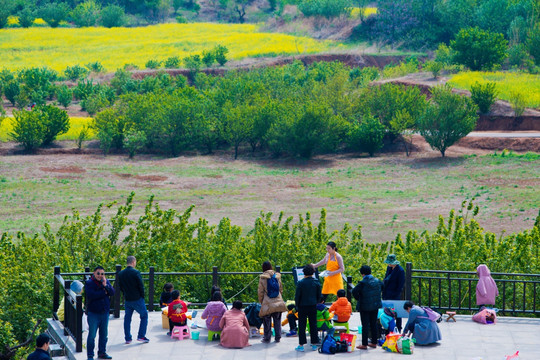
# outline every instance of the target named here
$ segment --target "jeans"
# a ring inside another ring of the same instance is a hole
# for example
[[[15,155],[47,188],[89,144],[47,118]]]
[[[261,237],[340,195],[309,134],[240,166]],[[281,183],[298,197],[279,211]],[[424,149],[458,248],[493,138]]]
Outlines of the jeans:
[[[95,339],[96,335],[99,329],[98,356],[106,353],[106,348],[108,337],[108,328],[109,314],[108,312],[100,314],[101,313],[96,313],[88,312],[88,316],[87,316],[89,328],[88,336],[87,341],[87,354],[88,358],[94,358]]]
[[[306,334],[305,332],[306,330],[307,321],[309,321],[310,329],[310,340],[312,345],[318,344],[319,340],[317,326],[317,314],[316,305],[310,306],[298,307],[298,330],[299,344],[303,346],[303,345],[307,343]]]
[[[281,338],[281,312],[277,312],[269,314],[263,317],[263,322],[264,334],[263,339],[269,341],[271,340],[272,330],[272,319],[274,323],[275,339],[278,342]]]
[[[360,311],[361,322],[362,326],[362,345],[368,345],[368,338],[371,334],[371,344],[377,344],[378,337],[379,337],[377,321],[378,309],[370,311]]]
[[[135,301],[125,301],[125,310],[124,327],[125,341],[132,341],[131,330],[130,332],[131,322],[132,316],[134,311],[138,312],[140,316],[140,324],[137,339],[144,338],[146,333],[148,322],[148,313],[143,297]]]

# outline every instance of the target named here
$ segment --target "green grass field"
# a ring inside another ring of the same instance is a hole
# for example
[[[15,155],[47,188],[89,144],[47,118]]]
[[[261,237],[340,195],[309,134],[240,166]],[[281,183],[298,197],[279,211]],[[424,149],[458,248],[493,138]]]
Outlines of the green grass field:
[[[228,153],[222,157],[189,156],[176,158],[139,157],[130,162],[125,156],[54,155],[7,156],[0,159],[0,232],[39,232],[46,221],[56,229],[65,215],[78,208],[83,215],[93,212],[99,203],[122,202],[132,190],[137,193],[134,217],[142,213],[148,196],[154,194],[161,207],[183,210],[192,204],[196,205],[194,216],[207,218],[213,225],[226,216],[248,231],[261,211],[278,213],[283,210],[288,217],[310,211],[316,220],[322,207],[328,210],[328,226],[332,229],[339,229],[345,224],[362,225],[366,240],[376,242],[389,240],[410,229],[422,230],[436,228],[438,214],[446,215],[451,208],[459,209],[461,201],[475,197],[480,209],[479,220],[481,225],[497,233],[505,230],[509,232],[532,227],[540,202],[540,156],[531,154],[525,157],[477,156],[454,158],[406,158],[395,154],[372,159],[347,157],[319,158],[306,163],[289,160],[232,161]]]
[[[228,58],[233,59],[271,54],[299,54],[320,52],[339,45],[331,41],[320,41],[310,38],[293,36],[277,33],[261,33],[257,25],[192,23],[188,24],[163,24],[145,27],[123,28],[105,28],[101,27],[81,28],[50,28],[0,29],[0,53],[2,57],[1,67],[14,70],[26,67],[37,67],[46,66],[61,72],[68,66],[81,65],[99,61],[110,73],[129,63],[144,68],[147,61],[153,59],[162,61],[172,56],[184,57],[193,54],[199,54],[204,50],[210,50],[218,44],[226,46],[229,51]]]

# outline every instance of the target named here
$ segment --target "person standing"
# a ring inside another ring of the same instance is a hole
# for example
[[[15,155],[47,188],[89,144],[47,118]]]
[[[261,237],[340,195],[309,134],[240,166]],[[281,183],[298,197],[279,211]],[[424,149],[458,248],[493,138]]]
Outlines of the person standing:
[[[135,256],[127,256],[127,267],[118,274],[120,290],[124,293],[125,305],[124,331],[126,344],[132,343],[131,326],[131,321],[134,310],[140,314],[140,324],[138,332],[137,341],[145,343],[149,343],[149,339],[145,336],[148,322],[148,312],[145,303],[143,280],[139,271],[135,269],[136,265],[136,260]]]
[[[325,264],[328,274],[325,278],[323,283],[322,292],[323,299],[325,302],[327,297],[330,293],[336,295],[339,290],[344,288],[343,283],[342,274],[345,270],[342,256],[339,253],[335,242],[332,241],[328,242],[326,247],[327,253],[323,259],[317,263],[312,265],[315,269],[324,264]]]
[[[310,338],[312,350],[317,350],[319,341],[317,326],[317,305],[321,296],[321,283],[316,279],[312,277],[315,272],[314,268],[310,263],[303,268],[304,278],[297,283],[295,297],[295,301],[298,312],[298,329],[299,345],[294,349],[300,352],[304,352],[304,346],[307,342],[306,335],[306,327],[307,321],[309,321],[310,331]]]
[[[388,265],[386,271],[385,277],[383,283],[383,289],[382,300],[400,300],[401,296],[405,283],[405,273],[404,269],[400,266],[400,262],[396,258],[396,254],[389,254],[384,262]],[[398,317],[396,320],[396,326],[401,333],[402,327],[402,319]]]
[[[262,265],[263,272],[260,276],[258,288],[258,300],[261,304],[261,308],[259,315],[263,320],[264,335],[262,341],[264,343],[268,343],[271,341],[272,329],[272,320],[274,324],[275,338],[275,342],[279,344],[281,337],[281,320],[282,312],[287,311],[287,307],[282,297],[283,287],[281,280],[281,274],[274,271],[270,262],[266,260]]]
[[[89,328],[87,340],[87,354],[88,360],[93,360],[94,356],[95,340],[96,335],[99,329],[98,356],[99,359],[113,359],[106,352],[106,348],[108,337],[108,326],[110,306],[110,297],[114,295],[114,289],[106,278],[104,268],[98,265],[94,270],[93,275],[85,283],[86,302],[87,312],[87,316]]]
[[[360,270],[360,272],[363,278],[355,287],[352,292],[354,297],[357,301],[357,309],[360,313],[362,327],[362,344],[356,348],[364,350],[368,347],[376,348],[377,344],[377,340],[379,336],[377,323],[378,309],[382,307],[381,293],[382,291],[382,282],[376,278],[371,273],[371,267],[367,265],[363,265]],[[368,344],[368,336],[371,335],[371,343]]]
[[[484,264],[482,264],[477,267],[477,274],[479,278],[476,288],[476,304],[481,306],[484,305],[495,305],[495,299],[499,294],[497,286],[494,279],[491,276],[490,269]]]
[[[50,336],[45,333],[41,333],[36,339],[36,350],[30,354],[27,358],[27,360],[51,360],[51,358],[48,351],[49,350]]]

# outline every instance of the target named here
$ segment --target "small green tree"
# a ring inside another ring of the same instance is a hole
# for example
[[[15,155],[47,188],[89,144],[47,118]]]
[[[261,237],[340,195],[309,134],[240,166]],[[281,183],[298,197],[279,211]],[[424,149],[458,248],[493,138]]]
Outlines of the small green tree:
[[[459,64],[463,64],[473,71],[490,70],[494,65],[501,64],[507,55],[508,42],[504,38],[503,34],[497,33],[493,33],[476,27],[461,29],[454,40],[451,41],[450,46],[455,53],[454,57],[454,61]]]
[[[366,152],[371,156],[383,147],[383,138],[386,132],[386,130],[379,120],[370,115],[362,117],[361,123],[357,120],[354,121],[349,131],[349,145],[354,149]]]
[[[440,151],[444,158],[446,149],[475,129],[478,117],[476,113],[478,108],[471,99],[457,94],[452,94],[452,88],[447,85],[444,86],[438,87],[432,89],[432,102],[429,103],[423,115],[418,119],[417,126],[420,133],[426,140],[431,147]]]
[[[62,85],[57,88],[56,94],[58,103],[66,108],[70,105],[73,99],[73,91],[66,85]]]
[[[90,27],[96,25],[97,21],[99,18],[101,9],[100,5],[93,0],[88,0],[84,2],[77,5],[72,12],[71,15],[75,24],[80,27]]]
[[[147,139],[146,135],[145,135],[144,131],[137,131],[133,129],[129,129],[131,130],[126,131],[124,138],[124,147],[128,152],[129,158],[132,159],[136,153],[143,149],[146,143]]]
[[[23,8],[18,14],[19,18],[19,23],[23,28],[27,28],[32,26],[35,19],[35,12],[31,9],[28,7]]]
[[[525,98],[522,92],[518,91],[512,91],[510,94],[510,102],[514,111],[514,113],[516,117],[520,117],[522,116],[524,112],[526,107],[526,103]]]
[[[117,5],[108,5],[101,10],[101,18],[100,23],[105,27],[109,28],[116,27],[122,27],[125,23],[125,13],[123,8]]]
[[[180,65],[180,58],[177,56],[174,56],[167,58],[164,63],[164,67],[167,68],[171,69],[178,68]]]
[[[4,94],[8,100],[12,103],[14,107],[16,103],[16,99],[20,92],[21,91],[19,82],[18,81],[14,79],[6,83],[4,87]]]
[[[154,59],[150,59],[152,60],[147,61],[145,65],[146,68],[149,69],[158,69],[161,65],[161,61]]]
[[[53,28],[59,27],[60,22],[66,20],[70,10],[69,6],[63,2],[59,3],[50,3],[45,5],[41,7],[39,12],[42,19],[46,22]]]
[[[191,55],[184,58],[183,60],[185,67],[189,70],[189,74],[191,79],[194,79],[195,75],[199,72],[202,65],[202,61],[201,60],[200,55],[196,54],[195,55]]]
[[[434,60],[433,61],[429,61],[425,63],[425,68],[432,73],[434,78],[437,79],[440,74],[440,73],[444,66],[441,62]]]
[[[492,82],[488,82],[483,85],[477,82],[471,86],[471,98],[478,107],[481,114],[485,114],[489,112],[491,107],[496,101],[498,92],[496,88],[496,83]]]
[[[214,51],[203,50],[202,55],[202,61],[206,66],[207,67],[211,67],[215,60],[215,55]]]
[[[11,132],[9,133],[9,137],[14,141],[20,143],[26,151],[32,151],[38,148],[43,143],[43,135],[45,131],[45,126],[41,119],[40,114],[36,111],[30,111],[22,110],[20,111],[13,111],[14,118]]]
[[[228,48],[222,45],[216,45],[213,50],[215,59],[221,67],[222,66],[229,60],[227,60]]]
[[[43,140],[41,145],[48,145],[54,141],[58,135],[64,134],[69,130],[70,126],[69,117],[66,111],[58,108],[52,105],[47,105],[43,106],[36,106],[32,111],[38,113],[45,128],[43,135]]]
[[[88,139],[90,134],[90,130],[88,126],[86,124],[80,131],[76,141],[77,147],[79,150],[82,149],[83,142],[87,139]]]
[[[73,81],[86,78],[88,75],[90,71],[86,68],[79,65],[76,65],[72,66],[67,66],[64,72],[65,77]]]

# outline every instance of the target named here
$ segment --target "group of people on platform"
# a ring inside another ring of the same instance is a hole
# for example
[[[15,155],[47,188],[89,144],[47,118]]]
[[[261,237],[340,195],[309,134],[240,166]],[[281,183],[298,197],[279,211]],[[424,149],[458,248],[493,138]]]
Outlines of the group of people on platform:
[[[331,320],[346,324],[352,313],[352,307],[346,296],[343,284],[344,263],[335,243],[329,241],[326,247],[327,253],[320,262],[303,266],[303,277],[297,283],[294,302],[285,302],[282,295],[283,289],[280,273],[274,271],[269,260],[263,263],[258,286],[259,316],[262,320],[263,330],[262,343],[270,343],[274,327],[274,341],[279,344],[282,334],[282,325],[289,324],[290,331],[285,336],[298,336],[299,344],[294,350],[302,352],[307,341],[306,330],[310,333],[310,343],[313,350],[317,349],[320,343],[318,331],[323,330],[330,334],[334,331]],[[378,316],[383,300],[400,300],[405,283],[405,272],[393,253],[386,258],[387,269],[383,281],[373,277],[371,266],[363,265],[360,269],[362,280],[352,289],[352,294],[357,301],[356,309],[360,314],[362,326],[362,339],[357,348],[363,350],[376,347],[379,336]],[[88,360],[93,360],[95,355],[95,338],[99,334],[97,359],[113,359],[106,353],[110,300],[115,290],[106,278],[104,268],[97,265],[92,275],[85,283],[88,334],[86,347]],[[213,286],[208,304],[200,317],[206,321],[206,329],[220,334],[220,345],[229,348],[240,348],[249,346],[250,326],[241,301],[237,300],[232,303],[232,309],[228,309],[219,287]],[[133,340],[131,333],[131,321],[134,311],[140,315],[140,323],[136,339],[144,344],[150,341],[146,336],[148,317],[144,296],[144,284],[140,273],[136,268],[136,258],[128,255],[126,268],[118,274],[119,286],[124,295],[125,302],[124,333],[125,343],[130,344]],[[403,307],[409,314],[403,333],[410,333],[416,340],[417,345],[430,344],[441,340],[441,334],[436,322],[430,320],[424,309],[407,300]],[[175,326],[187,325],[188,307],[172,284],[166,283],[160,299],[160,305],[167,308],[170,334]],[[477,270],[480,279],[477,286],[477,303],[494,304],[497,288],[486,266],[481,264]],[[36,351],[29,356],[29,360],[49,359],[47,351],[50,338],[45,333],[36,339]],[[318,266],[327,266],[323,286],[314,275]],[[329,294],[337,295],[337,299],[329,308],[324,304]],[[80,294],[83,285],[76,280],[71,287],[73,291]],[[395,322],[397,329],[402,332],[402,320],[398,317]],[[286,318],[282,323],[281,316],[287,312]]]

